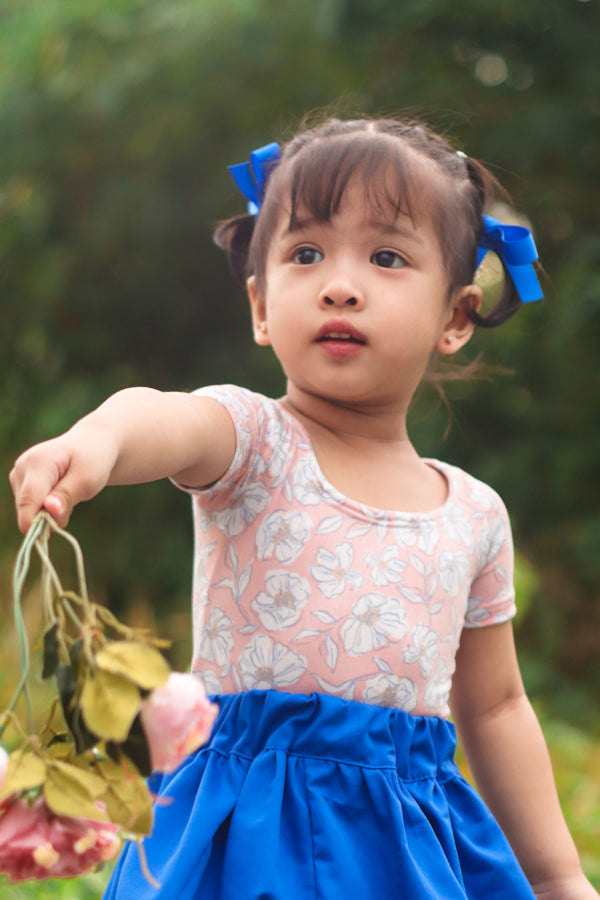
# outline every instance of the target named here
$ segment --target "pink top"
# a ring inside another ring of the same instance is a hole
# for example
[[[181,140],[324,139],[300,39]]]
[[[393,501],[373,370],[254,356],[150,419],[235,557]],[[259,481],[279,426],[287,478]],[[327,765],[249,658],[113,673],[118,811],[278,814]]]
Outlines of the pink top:
[[[449,488],[447,502],[432,511],[411,513],[374,509],[346,497],[326,481],[318,465],[306,429],[277,402],[233,385],[198,390],[222,403],[232,416],[238,437],[235,455],[227,474],[208,489],[193,492],[195,551],[193,594],[194,636],[192,670],[202,675],[209,693],[226,693],[269,688],[301,693],[322,692],[378,705],[393,706],[415,714],[447,716],[450,687],[462,627],[481,627],[507,620],[514,615],[513,552],[510,524],[504,505],[494,490],[455,467],[431,459],[427,462],[445,475]]]

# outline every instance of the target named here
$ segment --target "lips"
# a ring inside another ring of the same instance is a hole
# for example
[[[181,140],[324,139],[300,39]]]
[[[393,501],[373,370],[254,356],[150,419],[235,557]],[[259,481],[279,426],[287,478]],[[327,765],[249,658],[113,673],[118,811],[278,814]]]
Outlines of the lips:
[[[348,322],[343,320],[335,320],[324,324],[317,334],[316,341],[320,343],[331,342],[363,345],[367,343],[366,336]]]

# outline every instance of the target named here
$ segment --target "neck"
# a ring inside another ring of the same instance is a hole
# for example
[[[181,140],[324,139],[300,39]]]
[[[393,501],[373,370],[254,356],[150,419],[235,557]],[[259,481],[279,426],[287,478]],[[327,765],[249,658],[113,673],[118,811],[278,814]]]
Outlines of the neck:
[[[304,392],[288,381],[286,397],[281,401],[285,407],[305,424],[309,430],[313,427],[324,429],[347,442],[365,442],[402,445],[416,455],[408,436],[406,425],[407,410],[403,407],[389,403],[367,404],[337,401]]]

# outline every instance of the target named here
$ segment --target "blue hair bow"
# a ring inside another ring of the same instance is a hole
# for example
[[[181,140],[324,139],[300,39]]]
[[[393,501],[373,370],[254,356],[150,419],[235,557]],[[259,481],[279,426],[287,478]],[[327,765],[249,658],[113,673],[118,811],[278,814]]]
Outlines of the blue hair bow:
[[[495,252],[505,267],[522,302],[525,303],[542,299],[543,294],[533,264],[538,257],[537,251],[531,231],[524,226],[505,225],[490,216],[483,215],[483,233],[479,243],[476,269],[480,265],[488,250]]]
[[[248,200],[248,212],[252,215],[257,215],[263,202],[264,189],[268,176],[281,157],[280,149],[278,143],[271,143],[252,152],[249,162],[233,165],[228,167],[237,186],[242,193]]]

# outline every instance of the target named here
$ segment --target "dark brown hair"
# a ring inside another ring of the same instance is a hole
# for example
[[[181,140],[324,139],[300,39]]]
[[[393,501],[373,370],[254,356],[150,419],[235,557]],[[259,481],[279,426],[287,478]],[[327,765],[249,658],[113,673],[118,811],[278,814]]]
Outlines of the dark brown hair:
[[[302,131],[282,148],[280,161],[268,174],[259,216],[240,215],[221,223],[215,233],[216,244],[227,251],[234,275],[243,283],[249,275],[255,275],[259,288],[264,286],[267,253],[283,207],[287,211],[291,230],[297,226],[299,210],[320,222],[327,222],[338,212],[346,189],[354,176],[358,176],[363,187],[366,205],[381,215],[416,217],[426,215],[430,217],[439,240],[448,275],[449,295],[457,288],[472,283],[476,266],[478,244],[482,233],[482,216],[498,196],[504,193],[496,180],[482,164],[457,152],[448,141],[423,124],[389,119],[342,120],[333,118],[313,128]],[[521,307],[521,301],[507,273],[502,292],[490,311],[483,316],[471,309],[470,317],[477,326],[492,327],[503,323]],[[434,162],[428,174],[421,163],[423,159]]]

